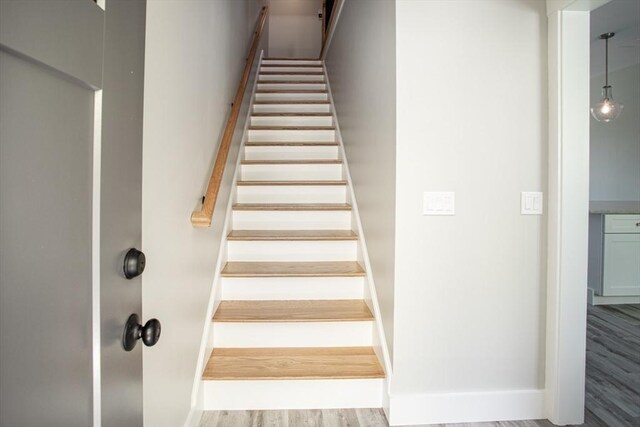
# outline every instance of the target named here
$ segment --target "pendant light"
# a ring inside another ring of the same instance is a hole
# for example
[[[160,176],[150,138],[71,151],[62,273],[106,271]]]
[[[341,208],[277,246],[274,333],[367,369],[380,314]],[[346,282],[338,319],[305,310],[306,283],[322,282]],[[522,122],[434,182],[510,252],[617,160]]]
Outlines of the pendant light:
[[[600,122],[610,122],[616,119],[623,109],[623,105],[613,100],[612,89],[608,81],[608,47],[609,39],[613,37],[616,33],[604,33],[598,38],[605,40],[605,85],[602,89],[602,99],[591,108],[591,113],[596,120]]]

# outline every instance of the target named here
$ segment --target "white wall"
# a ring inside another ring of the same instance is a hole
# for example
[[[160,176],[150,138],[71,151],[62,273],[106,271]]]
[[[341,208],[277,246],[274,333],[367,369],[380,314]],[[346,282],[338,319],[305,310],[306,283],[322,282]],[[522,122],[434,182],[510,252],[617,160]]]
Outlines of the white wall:
[[[544,384],[546,217],[520,215],[520,191],[546,191],[547,87],[546,3],[535,0],[436,0],[425,2],[398,0],[396,9],[397,51],[396,227],[394,358],[391,415],[394,419],[394,404],[405,409],[404,422],[419,423],[541,416]],[[456,216],[421,216],[423,191],[456,191]]]
[[[350,0],[345,3],[325,61],[339,122],[371,264],[388,347],[392,348],[393,335],[395,212],[395,134],[396,130],[395,65],[395,3],[386,1]]]
[[[162,323],[161,339],[156,346],[144,349],[144,425],[155,427],[183,425],[191,406],[191,393],[215,265],[220,243],[224,208],[227,202],[230,187],[228,173],[219,196],[211,229],[194,229],[189,220],[191,213],[199,204],[238,83],[261,4],[255,0],[224,0],[210,1],[188,0],[147,2],[143,161],[143,249],[149,262],[143,276],[143,319],[157,317]],[[234,162],[236,157],[231,153],[229,162]]]
[[[635,200],[640,200],[640,64],[609,73],[609,81],[613,88],[614,99],[625,105],[621,114],[615,121],[608,123],[601,123],[591,118],[590,123],[590,200],[616,201]],[[601,91],[604,84],[604,75],[591,77],[591,105],[601,100]]]
[[[270,9],[269,42],[268,57],[289,57],[316,58],[320,54],[322,34],[322,22],[318,17],[318,10],[322,8],[322,0],[270,0],[269,5]]]

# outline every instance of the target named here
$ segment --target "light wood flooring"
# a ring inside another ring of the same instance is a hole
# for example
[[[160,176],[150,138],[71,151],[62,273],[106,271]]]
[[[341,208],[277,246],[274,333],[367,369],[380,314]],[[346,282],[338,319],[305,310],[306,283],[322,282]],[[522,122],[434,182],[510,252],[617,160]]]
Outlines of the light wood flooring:
[[[276,380],[297,379],[341,379],[384,378],[384,371],[371,347],[332,347],[330,348],[240,348],[234,349],[222,348],[214,349],[210,360],[203,375],[204,380],[259,380],[272,379]]]
[[[619,305],[588,307],[586,400],[585,419],[585,426],[635,427],[640,426],[640,305]],[[209,411],[204,413],[200,427],[268,427],[379,427],[389,425],[381,409],[340,409],[334,410],[233,411]],[[544,420],[505,422],[453,424],[440,425],[442,427],[550,427],[554,425]]]
[[[251,300],[243,300],[239,301],[222,301],[219,305],[214,316],[214,321],[221,322],[313,322],[349,321],[368,321],[373,320],[373,316],[369,308],[363,300],[273,300],[269,301]]]

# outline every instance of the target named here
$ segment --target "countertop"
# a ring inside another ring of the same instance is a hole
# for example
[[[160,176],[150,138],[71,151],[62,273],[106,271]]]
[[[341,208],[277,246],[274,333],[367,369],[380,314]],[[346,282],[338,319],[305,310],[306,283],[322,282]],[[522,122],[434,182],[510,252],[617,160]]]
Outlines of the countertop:
[[[640,214],[640,201],[591,201],[589,207],[589,212],[592,214]]]

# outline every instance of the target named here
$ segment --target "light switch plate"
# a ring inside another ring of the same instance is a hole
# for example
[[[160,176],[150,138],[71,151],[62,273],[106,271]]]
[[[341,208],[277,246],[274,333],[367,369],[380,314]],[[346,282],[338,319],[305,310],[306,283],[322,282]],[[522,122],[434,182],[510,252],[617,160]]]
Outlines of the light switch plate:
[[[423,197],[423,215],[455,215],[455,192],[424,192]]]
[[[543,215],[543,192],[521,192],[521,215]]]

